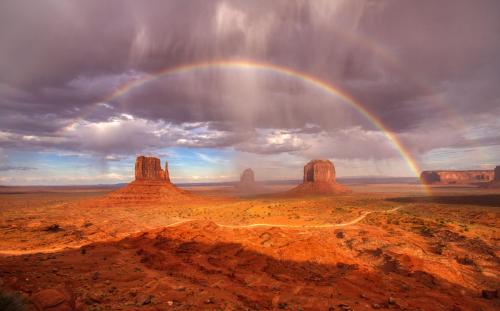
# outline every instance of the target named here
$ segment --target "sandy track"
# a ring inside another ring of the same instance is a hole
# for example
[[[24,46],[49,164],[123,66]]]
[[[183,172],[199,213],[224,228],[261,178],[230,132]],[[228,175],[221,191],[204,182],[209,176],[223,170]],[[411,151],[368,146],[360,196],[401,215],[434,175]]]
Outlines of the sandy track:
[[[369,215],[373,213],[392,213],[402,208],[402,206],[388,210],[380,211],[373,211],[365,212],[358,217],[350,221],[344,223],[336,224],[310,225],[297,225],[275,224],[260,223],[244,225],[228,225],[215,223],[218,226],[224,228],[245,228],[268,227],[291,228],[313,229],[314,228],[329,228],[344,227],[356,224],[361,221]],[[43,248],[27,250],[0,250],[0,255],[10,256],[43,253],[52,253],[66,250],[77,249],[88,244],[82,244],[84,245],[49,248]],[[166,227],[174,227],[191,222],[198,221],[198,219],[185,219],[163,226]],[[128,234],[131,235],[136,234],[142,231],[139,231]]]
[[[261,223],[245,225],[230,225],[216,224],[220,227],[231,228],[243,228],[266,227],[270,227],[293,228],[328,228],[343,227],[353,225],[359,222],[369,215],[373,213],[389,213],[394,212],[398,210],[403,207],[397,207],[390,210],[382,211],[375,211],[365,212],[360,216],[348,222],[337,224],[310,225],[297,225],[275,224],[271,224]]]

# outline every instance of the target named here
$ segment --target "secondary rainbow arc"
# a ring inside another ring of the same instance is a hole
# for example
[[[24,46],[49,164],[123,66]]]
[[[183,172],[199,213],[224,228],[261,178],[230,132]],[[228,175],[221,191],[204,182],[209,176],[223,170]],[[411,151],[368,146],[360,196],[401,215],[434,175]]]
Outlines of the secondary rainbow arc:
[[[339,98],[361,114],[373,125],[378,129],[382,131],[385,136],[392,144],[405,161],[412,172],[415,176],[419,176],[420,170],[416,162],[408,151],[399,140],[394,133],[387,128],[378,117],[368,110],[358,101],[348,94],[333,86],[321,79],[305,73],[289,68],[268,63],[244,60],[223,60],[221,61],[213,61],[193,63],[170,67],[125,83],[116,88],[114,92],[102,99],[100,102],[110,102],[124,95],[132,90],[152,81],[168,75],[185,73],[198,70],[209,69],[222,69],[226,68],[247,69],[268,71],[298,79],[308,84],[324,91]]]

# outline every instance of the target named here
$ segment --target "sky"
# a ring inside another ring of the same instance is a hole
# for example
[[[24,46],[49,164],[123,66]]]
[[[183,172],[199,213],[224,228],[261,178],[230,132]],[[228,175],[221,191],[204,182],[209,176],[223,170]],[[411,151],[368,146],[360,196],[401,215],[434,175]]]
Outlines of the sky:
[[[409,1],[401,0],[324,0],[228,1],[218,0],[124,1],[100,0],[70,1],[2,0],[0,4],[0,185],[101,184],[127,182],[133,178],[133,163],[137,155],[152,155],[168,161],[173,182],[219,182],[236,180],[243,169],[252,167],[258,180],[301,179],[303,165],[312,159],[329,159],[334,162],[338,176],[417,176],[420,170],[439,169],[491,169],[500,162],[500,0],[432,0]],[[258,63],[262,66],[192,66],[190,70],[171,70],[194,63]],[[323,88],[313,81],[320,81],[329,88]]]

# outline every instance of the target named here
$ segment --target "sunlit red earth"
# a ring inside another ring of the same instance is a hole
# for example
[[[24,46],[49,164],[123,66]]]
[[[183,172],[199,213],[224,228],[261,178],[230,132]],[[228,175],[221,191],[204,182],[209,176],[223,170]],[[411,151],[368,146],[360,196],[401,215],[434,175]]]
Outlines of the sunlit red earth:
[[[352,193],[329,196],[291,196],[279,195],[292,187],[284,185],[267,188],[268,194],[242,197],[230,187],[192,187],[190,197],[158,205],[153,202],[119,202],[106,196],[113,188],[2,188],[0,196],[0,285],[5,290],[11,290],[32,301],[53,299],[56,306],[45,310],[70,310],[72,304],[79,310],[362,310],[382,309],[423,310],[499,310],[500,303],[494,292],[500,287],[500,250],[499,246],[500,198],[499,190],[458,187],[435,187],[433,198],[424,193],[419,185],[349,185]],[[36,293],[51,288],[56,292],[40,298]]]

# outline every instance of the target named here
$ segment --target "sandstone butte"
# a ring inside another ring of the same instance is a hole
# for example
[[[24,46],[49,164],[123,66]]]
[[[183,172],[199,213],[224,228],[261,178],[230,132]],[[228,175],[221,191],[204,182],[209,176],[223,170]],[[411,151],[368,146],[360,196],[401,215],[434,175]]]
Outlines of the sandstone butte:
[[[194,198],[189,192],[178,188],[170,182],[168,168],[168,162],[165,160],[165,169],[162,169],[160,159],[153,157],[138,156],[136,160],[135,165],[135,180],[130,183],[125,187],[109,194],[105,199],[105,204],[144,204],[167,203],[176,203]]]
[[[422,183],[429,184],[438,184],[448,185],[455,184],[471,184],[484,183],[491,182],[494,178],[494,174],[495,174],[493,170],[466,170],[462,171],[444,170],[439,170],[435,171],[422,171],[420,178]]]
[[[240,176],[240,180],[239,182],[235,184],[235,188],[240,192],[253,192],[257,191],[258,186],[256,182],[255,181],[255,175],[252,169],[248,168],[244,170]]]
[[[337,194],[344,194],[352,192],[348,188],[336,182],[336,176],[334,164],[328,160],[312,160],[304,166],[303,179],[303,183],[287,192],[294,195]]]
[[[169,162],[165,161],[165,170],[162,169],[160,160],[158,158],[152,157],[139,156],[136,160],[135,165],[135,181],[163,181],[170,182],[168,170],[168,163]]]
[[[253,170],[249,168],[248,168],[244,170],[240,177],[240,183],[246,183],[251,184],[255,183],[255,176]]]

